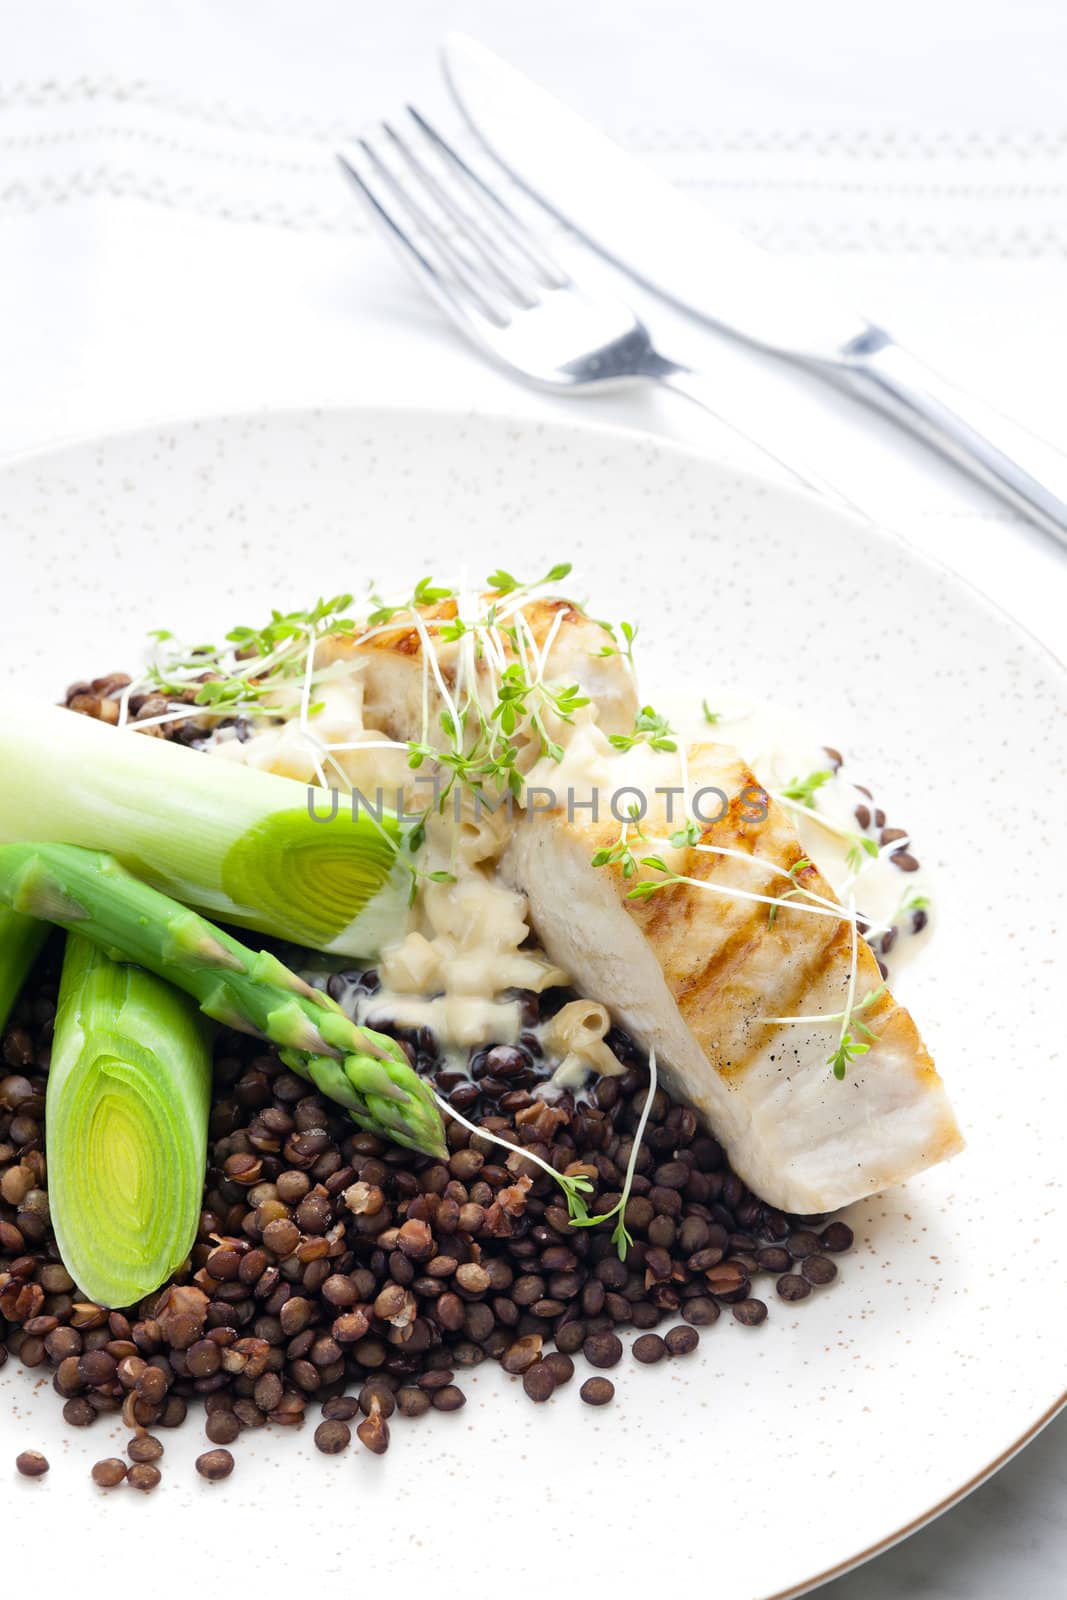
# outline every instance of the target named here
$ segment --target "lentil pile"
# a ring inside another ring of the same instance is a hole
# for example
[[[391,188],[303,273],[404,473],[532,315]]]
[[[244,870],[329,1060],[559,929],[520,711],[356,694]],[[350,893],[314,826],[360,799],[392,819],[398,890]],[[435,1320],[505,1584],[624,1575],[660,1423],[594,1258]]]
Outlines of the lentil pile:
[[[61,1262],[49,1221],[43,1115],[61,946],[49,945],[0,1042],[0,1365],[12,1353],[28,1368],[49,1370],[68,1425],[81,1428],[116,1412],[130,1429],[129,1463],[110,1455],[91,1469],[97,1486],[154,1489],[161,1477],[159,1432],[184,1422],[190,1403],[200,1401],[209,1448],[196,1463],[209,1482],[227,1477],[235,1466],[229,1447],[249,1428],[303,1425],[310,1406],[319,1410],[314,1443],[327,1455],[345,1451],[354,1436],[372,1453],[385,1453],[396,1421],[463,1407],[462,1374],[490,1358],[516,1377],[529,1400],[543,1404],[573,1379],[578,1358],[597,1371],[579,1386],[582,1401],[600,1407],[615,1395],[606,1373],[623,1361],[623,1335],[636,1334],[632,1358],[645,1365],[684,1357],[725,1313],[746,1329],[764,1321],[769,1305],[754,1287],[766,1281],[774,1297],[792,1304],[835,1279],[834,1256],[853,1242],[844,1223],[786,1217],[750,1194],[690,1110],[656,1091],[624,1220],[634,1240],[624,1263],[604,1229],[571,1228],[560,1188],[521,1154],[527,1148],[563,1171],[586,1173],[596,1187],[590,1211],[606,1212],[617,1200],[648,1086],[648,1068],[627,1036],[615,1031],[608,1042],[627,1068],[621,1077],[600,1079],[587,1105],[566,1094],[550,1104],[530,1092],[553,1069],[530,1030],[520,1044],[477,1051],[463,1074],[442,1065],[429,1032],[396,1030],[412,1060],[469,1120],[515,1145],[510,1153],[448,1120],[449,1162],[419,1156],[362,1132],[255,1040],[223,1031],[217,1041],[207,1177],[198,1239],[186,1271],[138,1307],[113,1312],[82,1298]],[[570,995],[520,995],[528,1029]],[[377,987],[373,972],[331,978],[338,996]]]

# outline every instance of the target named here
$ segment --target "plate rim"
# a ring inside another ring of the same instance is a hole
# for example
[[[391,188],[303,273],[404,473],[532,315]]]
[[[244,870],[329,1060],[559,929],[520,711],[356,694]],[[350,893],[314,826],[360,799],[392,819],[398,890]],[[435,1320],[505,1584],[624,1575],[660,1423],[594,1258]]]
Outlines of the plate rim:
[[[1067,1389],[1014,1443],[1008,1446],[991,1462],[930,1508],[865,1550],[797,1584],[765,1596],[762,1600],[795,1600],[818,1589],[825,1584],[858,1569],[935,1522],[966,1499],[1023,1451],[1052,1422],[1067,1409]]]
[[[675,440],[644,427],[617,422],[541,414],[517,408],[412,404],[394,400],[379,402],[362,401],[221,408],[217,411],[165,413],[99,430],[84,430],[33,444],[0,458],[0,495],[7,475],[32,464],[82,449],[132,441],[168,430],[189,432],[211,426],[234,427],[348,417],[372,424],[385,418],[423,418],[431,426],[461,422],[508,426],[611,443],[623,438],[639,440],[663,455],[718,468],[747,483],[816,505],[832,518],[850,524],[865,535],[904,551],[910,558],[964,590],[971,599],[1035,651],[1067,692],[1067,660],[972,580],[901,532],[850,508],[831,502],[802,484],[785,481],[757,467],[731,461],[687,441]],[[868,1547],[798,1582],[763,1596],[760,1600],[796,1600],[880,1556],[950,1511],[1023,1451],[1067,1406],[1067,1388],[1012,1442],[947,1495]]]

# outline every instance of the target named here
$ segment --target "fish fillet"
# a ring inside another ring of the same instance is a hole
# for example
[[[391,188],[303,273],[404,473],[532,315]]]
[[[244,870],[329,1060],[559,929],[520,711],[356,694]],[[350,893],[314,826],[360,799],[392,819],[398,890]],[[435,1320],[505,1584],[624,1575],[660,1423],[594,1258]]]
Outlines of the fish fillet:
[[[720,789],[730,802],[723,818],[703,827],[699,843],[742,851],[746,860],[666,845],[668,799],[652,795],[642,829],[649,842],[632,839],[635,856],[658,854],[671,869],[711,887],[671,884],[644,901],[627,898],[633,883],[616,864],[592,866],[593,852],[616,844],[619,822],[559,811],[530,818],[518,826],[501,865],[506,878],[528,897],[533,925],[546,951],[583,992],[600,1001],[645,1049],[655,1048],[667,1087],[702,1113],[746,1183],[763,1199],[791,1213],[810,1214],[832,1210],[903,1180],[960,1150],[963,1142],[944,1087],[909,1013],[886,990],[860,1014],[876,1038],[837,1081],[826,1061],[838,1043],[840,1022],[768,1024],[764,1017],[824,1016],[844,1010],[851,968],[851,928],[845,921],[784,905],[776,909],[720,891],[731,889],[779,896],[794,886],[784,874],[804,858],[786,809],[750,801],[759,786],[735,750],[710,743],[689,749],[691,793],[703,786]],[[875,956],[859,938],[855,999],[877,991],[882,982]],[[795,880],[833,902],[830,885],[809,865]],[[720,802],[704,799],[704,815],[715,815]],[[639,866],[637,875],[657,879],[661,873]]]

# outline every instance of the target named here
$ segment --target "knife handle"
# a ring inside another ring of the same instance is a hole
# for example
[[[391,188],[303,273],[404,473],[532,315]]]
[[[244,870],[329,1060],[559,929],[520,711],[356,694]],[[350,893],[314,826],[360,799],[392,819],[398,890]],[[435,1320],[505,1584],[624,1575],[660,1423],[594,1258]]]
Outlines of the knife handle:
[[[887,336],[877,334],[873,343],[833,369],[831,375],[859,396],[904,425],[992,489],[1021,514],[1067,544],[1067,456],[988,405],[956,388]]]

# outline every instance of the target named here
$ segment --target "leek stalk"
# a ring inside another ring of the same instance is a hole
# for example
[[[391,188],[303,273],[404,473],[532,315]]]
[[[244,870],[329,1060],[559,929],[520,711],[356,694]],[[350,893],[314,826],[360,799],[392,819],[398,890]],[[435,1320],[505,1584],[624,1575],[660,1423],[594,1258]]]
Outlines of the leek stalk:
[[[443,1160],[448,1154],[439,1111],[429,1088],[411,1067],[400,1045],[389,1037],[355,1024],[330,997],[306,983],[267,951],[254,952],[195,912],[133,877],[111,856],[65,844],[0,844],[0,905],[76,931],[115,959],[135,962],[192,994],[205,1014],[225,1025],[275,1042],[285,1063],[347,1109],[360,1127]]]
[[[111,853],[138,876],[168,894],[228,921],[314,948],[359,957],[371,957],[406,927],[410,872],[397,855],[402,831],[396,815],[375,804],[375,813],[340,804],[325,790],[125,729],[121,731],[61,708],[6,698],[0,701],[0,842],[57,840]]]
[[[92,943],[73,933],[67,937],[46,1100],[46,1132],[51,1217],[63,1262],[84,1295],[110,1308],[130,1306],[161,1285],[186,1260],[195,1240],[202,1202],[211,1086],[211,1055],[206,1024],[189,998],[147,971],[114,962]]]

